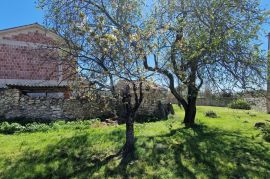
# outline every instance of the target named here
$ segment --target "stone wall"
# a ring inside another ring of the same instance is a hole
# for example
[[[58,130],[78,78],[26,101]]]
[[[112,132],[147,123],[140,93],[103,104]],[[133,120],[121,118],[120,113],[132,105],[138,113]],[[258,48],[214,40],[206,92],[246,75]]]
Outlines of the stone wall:
[[[245,100],[251,104],[251,108],[254,110],[261,112],[267,112],[267,102],[266,97],[258,97],[256,98],[244,98],[244,100]]]
[[[44,97],[32,98],[28,96],[20,94],[20,91],[15,89],[9,89],[0,92],[0,117],[2,118],[9,119],[20,118],[40,120],[70,119],[90,119],[107,115],[109,115],[111,112],[110,106],[108,101],[104,99],[100,99],[94,101],[86,99],[82,100],[74,99],[66,99],[52,98]]]
[[[146,81],[142,83],[143,96],[143,100],[137,112],[136,117],[137,121],[142,120],[147,118],[163,119],[167,117],[170,111],[168,110],[168,106],[167,104],[169,103],[168,96],[169,93],[167,89],[160,86],[154,83],[149,81]],[[132,96],[131,100],[132,104],[135,104],[135,100],[133,88],[133,84],[130,82],[122,80],[120,80],[116,85],[116,91],[119,95],[120,93],[119,100],[122,101],[121,97],[122,91],[127,85],[129,86],[131,90],[130,91]],[[120,109],[117,111],[120,111],[119,116],[123,116],[123,107],[120,103]],[[139,82],[135,82],[135,84],[138,88],[137,93],[139,93]]]
[[[220,98],[206,97],[199,97],[197,100],[197,105],[200,106],[215,106],[224,107],[228,106],[228,104],[232,102],[235,98],[227,97]]]
[[[59,98],[39,97],[34,98],[21,94],[19,90],[13,89],[6,89],[1,91],[0,92],[0,119],[10,119],[19,118],[30,120],[45,120],[68,119],[91,119],[99,117],[108,117],[113,115],[112,112],[116,102],[108,98],[103,97],[94,99],[63,99]],[[143,115],[154,116],[158,114],[160,105],[166,103],[166,91],[161,92],[157,90],[150,90],[144,93],[144,99],[138,112],[139,115]]]
[[[226,97],[221,98],[211,97],[198,97],[196,103],[197,106],[214,106],[225,107],[235,99],[236,98]],[[178,102],[175,97],[171,94],[169,94],[169,96],[168,101],[174,104],[177,104]]]
[[[156,113],[158,109],[158,105],[161,104],[165,105],[166,103],[167,105],[167,91],[163,91],[155,89],[151,89],[151,90],[144,92],[144,98],[140,107],[138,110],[139,115],[140,114],[144,114],[149,115]]]
[[[208,97],[199,97],[196,104],[199,106],[212,106],[225,107],[234,100],[237,98],[227,97],[218,98]],[[251,104],[251,108],[256,111],[263,112],[267,112],[267,102],[266,97],[248,97],[244,98],[244,100]],[[170,102],[176,104],[178,103],[176,99],[173,96],[169,95],[171,96],[169,99]]]

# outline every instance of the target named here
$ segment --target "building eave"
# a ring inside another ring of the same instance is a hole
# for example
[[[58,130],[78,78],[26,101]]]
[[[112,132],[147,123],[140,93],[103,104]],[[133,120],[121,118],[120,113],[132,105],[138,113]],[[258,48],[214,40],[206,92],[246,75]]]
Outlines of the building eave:
[[[9,28],[4,29],[0,30],[0,40],[1,38],[1,37],[9,35],[15,35],[22,32],[26,32],[32,29],[38,30],[40,32],[44,33],[49,37],[53,38],[54,39],[61,39],[60,36],[48,29],[41,25],[37,23],[32,23],[34,24],[31,24],[20,26]]]
[[[68,82],[66,81],[48,80],[30,80],[12,79],[0,79],[0,88],[7,88],[11,86],[16,86],[33,87],[66,87],[68,86]]]

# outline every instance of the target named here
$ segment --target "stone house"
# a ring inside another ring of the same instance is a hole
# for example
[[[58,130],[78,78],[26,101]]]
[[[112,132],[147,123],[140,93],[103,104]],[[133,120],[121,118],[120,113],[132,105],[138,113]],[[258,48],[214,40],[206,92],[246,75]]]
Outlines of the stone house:
[[[19,89],[24,94],[31,96],[64,96],[68,99],[69,91],[67,81],[69,75],[64,63],[56,60],[48,54],[53,54],[47,48],[59,39],[57,35],[36,23],[34,24],[27,25],[1,30],[0,31],[0,89],[8,89],[6,88]]]

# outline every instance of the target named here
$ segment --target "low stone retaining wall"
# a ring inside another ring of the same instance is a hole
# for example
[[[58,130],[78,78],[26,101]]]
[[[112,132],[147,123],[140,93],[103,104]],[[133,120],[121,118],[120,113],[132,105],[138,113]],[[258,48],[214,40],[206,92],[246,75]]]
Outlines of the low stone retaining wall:
[[[208,97],[210,98],[206,97],[199,97],[197,100],[197,105],[200,106],[214,106],[225,107],[235,99],[233,98],[226,97],[222,98],[214,98]]]
[[[234,100],[236,99],[234,98],[225,97],[223,98],[198,98],[197,103],[197,105],[206,106],[214,106],[225,107]],[[267,112],[267,108],[266,97],[251,97],[249,98],[242,98],[246,101],[251,104],[252,111],[253,110],[261,112]]]
[[[8,119],[18,118],[35,119],[47,120],[48,119],[52,120],[55,119],[83,119],[87,118],[89,119],[107,115],[109,114],[111,110],[109,104],[105,99],[97,101],[71,99],[52,98],[42,97],[32,98],[28,96],[20,94],[20,91],[15,89],[9,89],[0,92],[0,117]]]
[[[197,100],[196,104],[199,106],[214,106],[223,107],[227,107],[229,103],[230,103],[237,98],[227,97],[218,98],[206,97],[199,97]],[[252,111],[253,110],[261,112],[267,112],[267,101],[266,97],[250,97],[248,98],[242,98],[246,101],[251,104]],[[171,97],[169,101],[173,103],[176,104],[178,103],[176,99],[173,97]]]
[[[244,100],[245,100],[251,104],[251,108],[254,110],[261,112],[267,112],[267,101],[266,97],[258,97],[256,98],[244,98]]]
[[[35,98],[24,95],[21,94],[19,90],[15,89],[7,89],[0,92],[0,119],[10,119],[19,118],[30,120],[30,119],[37,120],[41,120],[72,119],[91,119],[99,117],[99,118],[112,116],[115,108],[115,102],[108,98],[103,97],[94,100],[86,99],[63,99],[59,98],[39,97],[35,97]],[[154,116],[159,115],[159,109],[161,103],[166,104],[166,94],[158,91],[154,91],[150,90],[144,94],[144,99],[138,111],[138,115]]]

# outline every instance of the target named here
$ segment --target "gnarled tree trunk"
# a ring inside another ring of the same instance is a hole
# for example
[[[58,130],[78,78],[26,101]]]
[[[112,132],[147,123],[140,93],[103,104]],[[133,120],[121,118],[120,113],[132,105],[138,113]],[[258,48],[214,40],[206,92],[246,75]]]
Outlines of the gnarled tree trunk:
[[[191,126],[195,124],[196,108],[196,97],[188,97],[188,104],[186,109],[185,110],[185,114],[184,121],[183,121],[186,127],[187,126]]]
[[[134,122],[133,117],[129,116],[126,120],[126,140],[125,144],[124,149],[123,151],[125,156],[129,154],[133,154],[134,152],[135,145],[134,128]]]
[[[196,61],[192,61],[191,69],[191,73],[189,77],[188,92],[187,100],[187,104],[185,108],[185,114],[184,121],[183,121],[185,125],[186,126],[188,127],[193,125],[195,124],[196,108],[196,102],[198,94],[198,89],[196,86],[196,76],[197,66]]]
[[[130,87],[128,85],[123,89],[122,94],[122,101],[124,105],[125,114],[126,132],[126,141],[123,150],[123,155],[126,156],[130,154],[132,155],[134,152],[135,139],[134,132],[134,116],[132,108],[131,99]]]
[[[123,152],[123,156],[126,157],[129,155],[132,156],[134,155],[135,144],[134,127],[134,121],[135,115],[140,106],[141,103],[143,99],[142,83],[144,83],[141,80],[138,87],[134,81],[132,82],[134,95],[135,103],[134,105],[131,104],[131,100],[132,96],[130,91],[130,87],[128,84],[122,91],[122,101],[124,105],[125,112],[126,126],[126,142],[124,146]],[[137,92],[139,86],[139,94]]]

